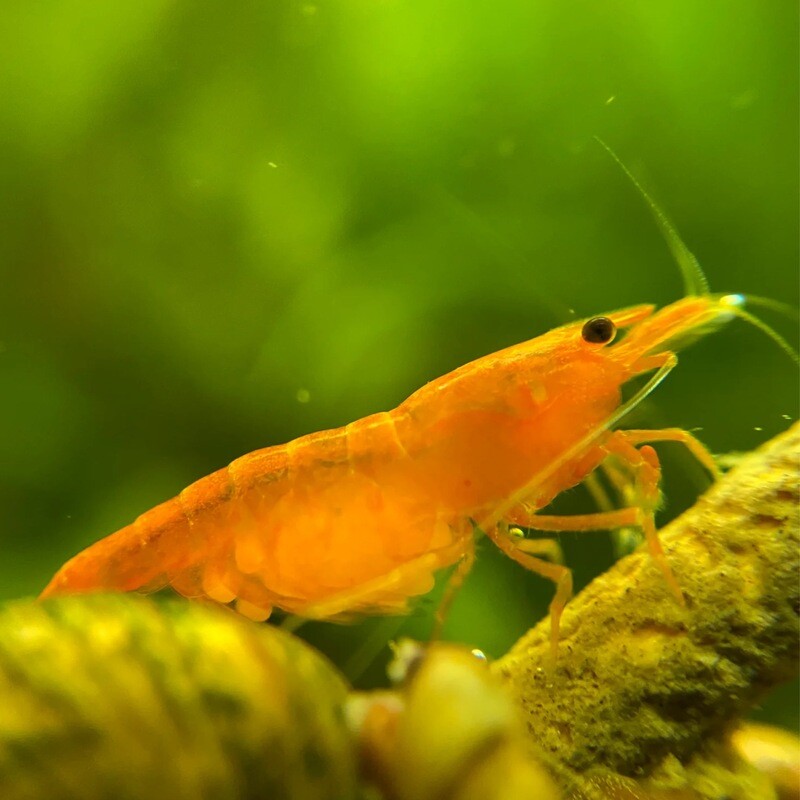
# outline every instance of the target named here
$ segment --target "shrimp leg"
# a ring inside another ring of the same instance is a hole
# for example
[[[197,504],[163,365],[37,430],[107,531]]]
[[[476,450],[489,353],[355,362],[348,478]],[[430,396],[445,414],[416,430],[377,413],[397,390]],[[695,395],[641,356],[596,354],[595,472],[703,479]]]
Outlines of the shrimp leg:
[[[510,524],[545,531],[585,531],[611,529],[635,526],[643,531],[651,556],[662,573],[667,584],[680,604],[685,606],[685,598],[669,565],[657,534],[654,517],[659,500],[660,464],[655,450],[647,444],[637,449],[634,444],[661,438],[662,431],[616,431],[602,446],[605,453],[617,457],[633,474],[632,494],[638,503],[625,508],[582,515],[566,516],[540,515],[522,505],[511,510],[505,517],[505,524],[489,534],[493,541],[503,552],[526,568],[555,582],[558,589],[550,605],[551,627],[551,651],[555,658],[559,637],[560,618],[572,590],[571,572],[563,565],[550,563],[529,554],[554,552],[552,540],[515,540],[511,535],[502,531]],[[680,429],[668,430],[662,440],[683,442],[709,470],[717,471],[712,457],[695,438]]]
[[[556,593],[549,607],[551,622],[551,654],[556,657],[559,638],[560,621],[564,608],[572,593],[572,575],[568,568],[560,564],[555,564],[533,557],[530,553],[541,553],[552,557],[554,553],[561,554],[557,544],[552,540],[531,540],[521,539],[505,542],[499,537],[491,537],[495,544],[510,557],[526,568],[551,580],[556,584]],[[642,524],[640,509],[634,507],[585,515],[565,516],[546,516],[528,512],[521,506],[507,514],[507,521],[515,525],[541,530],[556,531],[580,531],[603,530]]]
[[[453,601],[475,561],[475,543],[471,542],[461,557],[455,569],[449,577],[443,594],[436,611],[434,625],[430,641],[436,641],[441,638],[443,626]]]
[[[473,543],[464,553],[455,569],[450,576],[436,612],[434,628],[431,637],[431,642],[440,639],[445,620],[454,599],[475,561],[475,548]],[[504,534],[507,538],[515,543],[517,549],[523,553],[539,555],[546,555],[550,562],[563,563],[563,555],[559,543],[552,539],[525,540],[522,536],[516,534],[504,525]],[[564,602],[569,599],[568,595]],[[551,606],[551,615],[553,610]]]
[[[659,499],[659,486],[661,470],[657,454],[651,446],[645,445],[638,449],[631,443],[627,432],[621,431],[615,433],[602,445],[605,452],[618,458],[631,469],[634,475],[634,491],[638,504],[626,508],[583,515],[565,516],[551,516],[532,513],[522,505],[514,509],[506,516],[507,521],[519,526],[548,531],[583,531],[613,529],[630,526],[640,527],[643,532],[652,557],[662,573],[673,594],[681,605],[685,605],[683,594],[667,561],[656,531],[654,517]],[[641,441],[642,431],[634,431],[631,438],[636,442]]]
[[[517,548],[526,553],[539,556],[544,555],[550,563],[564,564],[563,552],[558,542],[554,539],[526,539],[520,530],[519,535],[514,532],[520,529],[512,528],[509,532],[511,536],[517,536]]]
[[[556,584],[556,592],[549,606],[551,625],[550,643],[552,660],[554,664],[557,656],[561,616],[566,604],[572,595],[573,583],[571,570],[560,564],[554,564],[530,554],[527,550],[552,553],[554,548],[546,541],[518,540],[506,531],[505,526],[499,526],[486,533],[496,546],[505,554],[525,568],[550,580]]]
[[[721,472],[712,454],[694,435],[687,431],[679,428],[667,428],[659,430],[630,430],[618,432],[616,434],[622,436],[632,445],[642,444],[648,442],[658,442],[669,441],[682,443],[697,460],[716,478],[720,478]]]
[[[681,605],[685,607],[685,597],[668,563],[656,531],[655,522],[655,511],[659,502],[659,487],[661,476],[661,468],[657,453],[649,444],[637,449],[632,442],[641,441],[639,437],[644,431],[618,431],[609,438],[603,447],[607,453],[616,455],[634,471],[635,491],[639,501],[637,510],[639,514],[638,523],[644,534],[651,556],[661,571],[673,594]],[[708,458],[713,463],[712,457],[705,451]],[[694,440],[701,447],[700,443]]]
[[[606,459],[600,466],[611,488],[621,500],[622,507],[627,507],[635,504],[634,488],[631,476],[624,473],[623,469],[615,465],[612,459]],[[621,558],[630,553],[644,541],[644,537],[639,526],[634,525],[616,528],[611,531],[614,545],[614,551],[616,558]],[[610,511],[619,506],[619,502],[615,505],[612,500],[609,492],[599,479],[597,473],[591,473],[584,481],[584,485],[600,510],[605,511]]]

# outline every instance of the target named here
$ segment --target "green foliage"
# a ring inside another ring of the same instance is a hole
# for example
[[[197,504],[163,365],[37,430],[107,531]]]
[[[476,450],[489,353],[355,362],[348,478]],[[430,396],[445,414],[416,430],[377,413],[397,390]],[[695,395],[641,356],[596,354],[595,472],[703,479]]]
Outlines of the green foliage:
[[[564,319],[641,302],[665,303],[680,295],[681,279],[644,204],[592,137],[607,140],[660,203],[706,270],[713,290],[749,292],[797,304],[797,9],[793,3],[653,1],[479,0],[475,2],[228,2],[51,0],[43,3],[5,3],[0,10],[0,215],[4,222],[0,243],[0,597],[36,593],[67,556],[244,452],[393,406],[425,381],[474,357],[539,333]],[[755,331],[738,324],[690,350],[646,411],[648,424],[694,427],[714,451],[748,450],[797,417],[797,377],[783,354]],[[546,609],[552,589],[485,548],[456,605],[447,632],[498,655]],[[668,516],[693,502],[705,479],[678,447],[666,447]],[[564,536],[565,552],[580,585],[611,562],[607,536]],[[364,630],[313,627],[309,633],[343,664]],[[581,491],[559,501],[564,512],[591,508]],[[412,620],[410,633],[425,636],[430,620],[422,613]],[[770,319],[790,337],[792,324]]]

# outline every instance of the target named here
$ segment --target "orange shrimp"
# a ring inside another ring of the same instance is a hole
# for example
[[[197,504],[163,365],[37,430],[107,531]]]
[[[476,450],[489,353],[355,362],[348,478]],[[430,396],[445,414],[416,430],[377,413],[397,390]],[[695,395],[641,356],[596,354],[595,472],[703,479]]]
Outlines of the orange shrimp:
[[[658,500],[658,460],[646,441],[683,441],[712,472],[714,460],[692,435],[682,430],[612,431],[612,425],[633,403],[621,404],[621,386],[633,376],[656,370],[637,402],[675,365],[676,357],[666,343],[679,334],[700,329],[733,315],[731,298],[687,297],[655,313],[647,304],[557,328],[542,336],[477,360],[424,386],[391,412],[372,415],[339,429],[308,435],[283,445],[254,451],[199,481],[73,558],[54,577],[42,595],[103,590],[151,590],[168,584],[182,594],[226,603],[236,600],[239,612],[265,620],[274,607],[306,617],[331,618],[354,613],[391,613],[403,611],[409,597],[429,591],[435,571],[460,561],[455,580],[460,580],[474,557],[473,526],[480,528],[512,559],[558,584],[552,608],[555,638],[561,609],[572,591],[569,569],[535,557],[552,549],[552,544],[515,537],[510,530],[517,524],[542,530],[595,530],[627,525],[641,525],[655,559],[676,596],[682,596],[658,543],[652,516]],[[535,513],[562,491],[582,481],[611,454],[629,466],[640,501],[639,506],[575,517],[543,516]],[[610,345],[616,328],[629,329],[621,343]]]
[[[339,429],[312,434],[243,456],[139,517],[130,525],[84,550],[62,567],[42,593],[43,597],[66,592],[152,590],[168,585],[188,597],[231,603],[245,616],[264,621],[275,607],[306,618],[341,619],[360,613],[390,614],[405,611],[408,599],[431,590],[436,570],[457,564],[438,614],[438,623],[474,559],[474,530],[479,529],[515,562],[555,582],[557,589],[551,605],[552,647],[556,651],[560,616],[572,590],[571,572],[563,565],[539,556],[558,556],[556,541],[520,538],[516,526],[552,531],[641,527],[654,559],[676,598],[682,602],[682,593],[659,544],[654,522],[660,472],[657,454],[647,442],[680,441],[713,473],[717,470],[712,456],[690,433],[682,430],[613,430],[621,418],[665,377],[675,364],[674,342],[679,335],[703,333],[735,315],[753,319],[740,308],[740,295],[707,295],[697,263],[641,187],[683,269],[691,295],[656,312],[647,304],[563,326],[534,339],[478,359],[422,387],[392,411],[372,415]],[[629,473],[634,505],[571,518],[538,514],[555,496],[589,476],[610,455]],[[629,402],[621,402],[621,389],[632,377],[654,371],[654,375]],[[616,329],[628,329],[619,343],[612,344]]]

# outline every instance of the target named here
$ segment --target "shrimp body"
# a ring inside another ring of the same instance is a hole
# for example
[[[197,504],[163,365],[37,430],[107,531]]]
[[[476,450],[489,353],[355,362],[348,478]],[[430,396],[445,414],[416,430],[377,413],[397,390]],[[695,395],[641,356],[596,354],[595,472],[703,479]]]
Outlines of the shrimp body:
[[[409,598],[429,591],[435,571],[458,562],[471,563],[476,526],[519,562],[506,536],[508,525],[519,523],[519,508],[532,515],[560,493],[582,481],[611,453],[624,452],[612,427],[620,410],[622,385],[637,374],[671,366],[676,356],[664,343],[675,336],[730,317],[730,306],[724,298],[688,297],[655,313],[652,306],[639,306],[602,317],[614,327],[630,329],[620,344],[587,340],[584,320],[558,328],[539,337],[472,362],[422,387],[392,411],[369,416],[345,427],[304,436],[285,444],[251,452],[198,482],[73,558],[56,574],[42,595],[105,590],[152,590],[169,584],[185,596],[237,603],[238,610],[256,619],[266,619],[273,607],[304,616],[336,619],[356,613],[395,613],[403,611]],[[646,476],[648,459],[629,455]],[[562,578],[533,567],[558,582]]]

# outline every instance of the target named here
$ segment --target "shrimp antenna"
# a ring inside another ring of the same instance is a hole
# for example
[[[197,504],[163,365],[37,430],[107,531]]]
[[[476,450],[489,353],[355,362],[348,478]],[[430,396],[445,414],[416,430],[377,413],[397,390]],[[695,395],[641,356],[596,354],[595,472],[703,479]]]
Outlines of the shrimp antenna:
[[[789,304],[773,299],[747,294],[744,297],[748,306],[753,305],[768,309],[780,314],[789,319],[796,321],[798,320],[798,310]]]
[[[690,251],[665,213],[609,145],[595,135],[597,142],[619,166],[643,198],[650,209],[673,256],[681,271],[686,295],[691,296],[705,295],[709,293],[708,281],[695,255]]]
[[[800,365],[800,357],[787,340],[764,321],[742,308],[742,302],[751,300],[750,295],[727,295],[721,299],[732,314],[741,318],[763,332],[779,346],[796,364]],[[785,305],[774,300],[775,306],[772,301],[755,303],[769,307]],[[790,306],[786,306],[787,311],[793,311]],[[764,300],[761,298],[754,298],[758,301]]]

